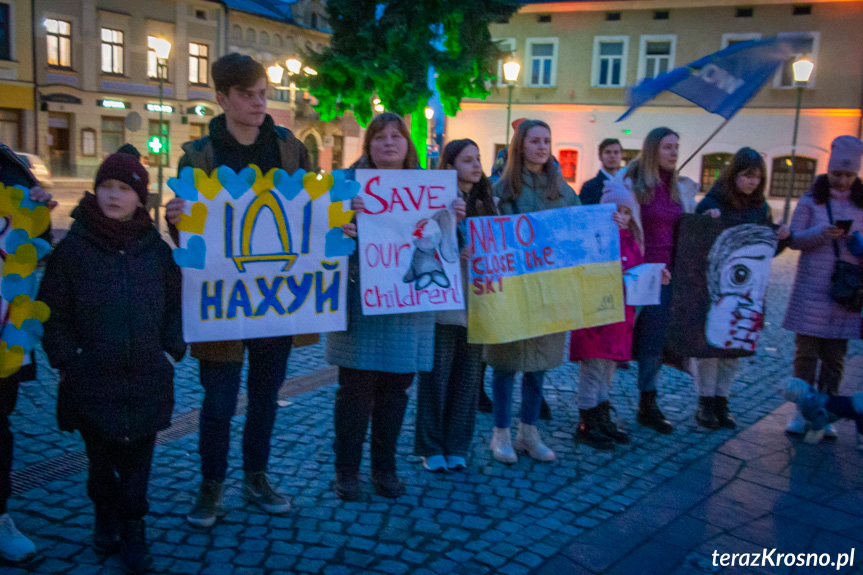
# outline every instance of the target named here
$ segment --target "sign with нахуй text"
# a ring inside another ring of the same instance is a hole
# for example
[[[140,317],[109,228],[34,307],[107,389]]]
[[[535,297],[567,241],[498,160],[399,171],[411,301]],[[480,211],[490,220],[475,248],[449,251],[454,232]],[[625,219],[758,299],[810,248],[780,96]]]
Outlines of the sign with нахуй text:
[[[449,207],[458,196],[455,170],[356,170],[356,179],[360,184],[365,210],[358,218],[361,301],[364,315],[375,315],[464,309],[464,298],[455,217]]]
[[[523,214],[469,218],[468,223],[468,240],[472,251],[469,266],[468,340],[472,343],[495,344],[521,340],[548,334],[624,321],[623,287],[620,254],[619,229],[610,217],[616,208],[612,204],[563,208]]]
[[[283,169],[273,169],[264,176],[256,166],[247,167],[237,173],[224,165],[208,175],[199,169],[184,168],[179,177],[168,180],[170,188],[192,206],[177,227],[180,232],[180,248],[174,249],[174,259],[183,271],[183,331],[186,342],[222,341],[346,330],[346,308],[347,256],[354,251],[355,241],[343,237],[341,226],[351,220],[353,213],[342,206],[357,192],[356,182],[346,181],[343,174],[306,174],[302,169],[289,176]]]

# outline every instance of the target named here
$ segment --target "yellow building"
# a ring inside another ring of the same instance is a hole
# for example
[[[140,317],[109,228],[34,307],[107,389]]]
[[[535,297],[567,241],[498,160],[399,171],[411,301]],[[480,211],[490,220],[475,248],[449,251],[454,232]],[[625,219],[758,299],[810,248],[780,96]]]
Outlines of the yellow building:
[[[814,73],[803,93],[798,140],[794,194],[805,192],[815,174],[826,170],[831,140],[841,134],[860,135],[863,90],[863,2],[846,0],[811,0],[805,3],[776,0],[751,0],[745,3],[724,0],[594,0],[527,3],[509,22],[492,25],[491,34],[509,48],[523,67],[513,92],[512,118],[529,117],[545,120],[551,125],[554,151],[568,180],[576,187],[594,176],[600,167],[596,146],[605,137],[617,137],[630,156],[638,151],[645,135],[654,127],[665,125],[681,133],[681,161],[694,152],[723,121],[673,94],[663,94],[619,124],[614,121],[625,111],[625,87],[715,52],[735,41],[799,32],[810,37],[809,57],[815,64]],[[708,187],[720,169],[741,146],[751,146],[764,154],[771,177],[771,194],[785,195],[797,93],[788,63],[682,171]],[[470,137],[478,140],[486,165],[490,165],[497,150],[505,144],[507,90],[503,82],[485,102],[466,102],[461,113],[447,125],[447,139]]]
[[[329,122],[322,122],[312,107],[313,102],[309,94],[297,88],[302,76],[315,72],[302,61],[304,53],[321,52],[329,41],[325,4],[319,0],[301,0],[290,5],[272,1],[224,0],[228,14],[228,51],[250,55],[267,67],[276,65],[282,67],[282,78],[278,85],[273,85],[268,110],[276,123],[290,129],[306,146],[310,153],[314,166],[327,170],[341,168],[361,154],[361,129],[351,115]],[[297,60],[300,70],[295,74],[288,70],[287,60]]]
[[[11,0],[0,0],[0,141],[18,151],[33,152],[36,146],[37,132],[36,133],[32,48],[32,15],[30,2]]]

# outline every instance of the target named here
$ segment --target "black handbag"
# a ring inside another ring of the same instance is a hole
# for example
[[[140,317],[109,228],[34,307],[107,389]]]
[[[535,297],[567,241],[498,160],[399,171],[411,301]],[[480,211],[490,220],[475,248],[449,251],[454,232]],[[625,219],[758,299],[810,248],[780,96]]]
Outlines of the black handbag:
[[[833,244],[836,260],[831,278],[830,295],[831,299],[849,311],[859,313],[863,310],[863,276],[860,266],[840,259],[840,251],[838,241],[834,239]],[[830,224],[833,225],[833,220],[829,197],[826,204]]]

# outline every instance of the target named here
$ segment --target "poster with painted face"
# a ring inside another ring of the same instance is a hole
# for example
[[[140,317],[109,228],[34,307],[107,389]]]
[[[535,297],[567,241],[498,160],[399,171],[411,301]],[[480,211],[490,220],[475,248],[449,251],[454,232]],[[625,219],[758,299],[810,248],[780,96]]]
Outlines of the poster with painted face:
[[[775,231],[767,225],[747,224],[723,228],[719,221],[705,215],[684,215],[679,223],[677,245],[672,273],[672,310],[666,341],[666,348],[686,357],[740,357],[754,354],[764,321],[764,302],[771,262],[776,250],[778,240]]]

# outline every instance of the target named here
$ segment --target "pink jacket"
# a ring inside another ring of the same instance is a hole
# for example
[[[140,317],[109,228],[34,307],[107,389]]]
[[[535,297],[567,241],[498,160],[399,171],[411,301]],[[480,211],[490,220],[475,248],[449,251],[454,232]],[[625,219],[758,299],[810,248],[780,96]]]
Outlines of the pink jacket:
[[[823,239],[822,232],[829,222],[826,206],[816,204],[811,191],[799,199],[790,226],[794,235],[789,247],[801,250],[794,282],[783,325],[785,329],[800,334],[832,339],[857,339],[861,337],[861,314],[846,310],[830,298],[831,277],[836,260],[832,242]],[[863,232],[863,209],[856,207],[850,199],[837,200],[833,197],[831,204],[834,219],[852,219],[851,233],[858,231]],[[846,241],[840,240],[840,255],[843,260],[859,264],[860,260],[849,253]]]
[[[578,330],[573,330],[570,335],[570,361],[579,361],[590,358],[607,359],[618,361],[627,361],[631,359],[631,355],[635,317],[635,310],[633,306],[625,305],[625,320],[622,322]],[[644,257],[640,248],[628,230],[620,230],[621,256],[621,263],[624,271],[644,263]]]

